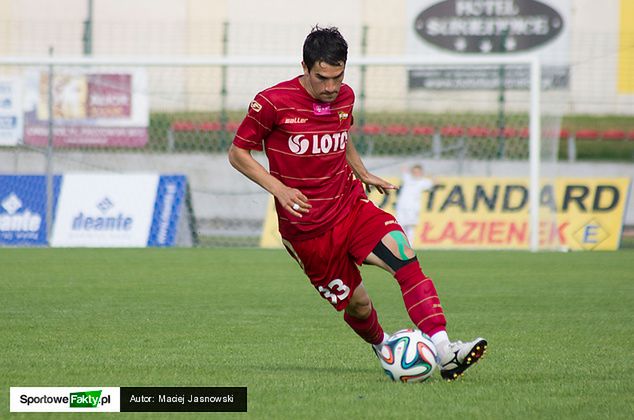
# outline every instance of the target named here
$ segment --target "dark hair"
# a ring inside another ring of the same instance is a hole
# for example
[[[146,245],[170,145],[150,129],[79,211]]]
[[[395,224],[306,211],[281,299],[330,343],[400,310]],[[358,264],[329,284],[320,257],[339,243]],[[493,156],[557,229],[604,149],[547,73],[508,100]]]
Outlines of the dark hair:
[[[315,26],[305,40],[303,47],[303,61],[310,71],[315,63],[321,61],[334,66],[346,63],[348,47],[347,43],[339,31],[337,27],[329,27],[323,28]]]

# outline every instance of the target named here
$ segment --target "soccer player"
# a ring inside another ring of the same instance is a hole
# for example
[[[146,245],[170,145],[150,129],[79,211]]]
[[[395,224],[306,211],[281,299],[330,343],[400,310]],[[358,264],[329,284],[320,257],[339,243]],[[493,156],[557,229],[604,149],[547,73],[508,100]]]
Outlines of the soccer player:
[[[483,356],[488,342],[480,337],[470,342],[450,342],[446,330],[446,321],[433,281],[424,274],[403,230],[394,217],[375,206],[366,196],[363,185],[384,193],[397,187],[367,171],[349,136],[353,120],[354,92],[343,82],[347,58],[347,43],[336,27],[315,27],[305,40],[303,48],[302,75],[263,90],[255,96],[229,150],[229,162],[240,172],[274,196],[282,241],[290,255],[297,261],[318,293],[338,311],[344,311],[343,317],[346,323],[378,353],[388,336],[381,327],[369,296],[364,287],[358,266],[368,264],[380,267],[395,277],[401,289],[405,306],[412,321],[420,330],[430,336],[439,353],[441,376],[449,380],[455,379]],[[251,151],[264,149],[269,163],[268,170],[253,158]]]
[[[421,206],[421,193],[433,187],[433,182],[431,178],[425,176],[422,165],[416,164],[411,167],[408,171],[403,171],[402,178],[402,184],[400,188],[396,205],[396,217],[410,241],[414,238],[415,228],[419,221]]]

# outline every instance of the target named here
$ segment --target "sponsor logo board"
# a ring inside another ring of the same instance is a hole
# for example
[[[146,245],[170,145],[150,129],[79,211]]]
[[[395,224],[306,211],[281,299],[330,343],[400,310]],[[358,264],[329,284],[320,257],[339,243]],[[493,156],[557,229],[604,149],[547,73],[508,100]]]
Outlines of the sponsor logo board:
[[[53,96],[52,111],[55,124],[53,130],[53,144],[57,147],[88,146],[103,147],[142,147],[148,142],[149,102],[147,94],[147,76],[143,69],[121,69],[110,72],[96,73],[81,69],[67,69],[56,73],[53,79]],[[49,106],[48,102],[49,74],[43,71],[32,70],[25,73],[24,134],[24,143],[39,146],[46,145],[48,141],[48,132]]]
[[[47,180],[45,176],[37,175],[0,175],[0,245],[19,246],[38,246],[47,244],[46,234],[47,230],[46,220],[47,208]],[[52,189],[53,209],[57,198],[61,180],[61,176],[54,176],[52,180]]]
[[[0,77],[0,146],[14,146],[22,142],[23,131],[22,87],[22,80],[15,77]]]
[[[186,176],[181,175],[160,176],[157,192],[157,196],[153,212],[152,223],[147,244],[149,246],[162,247],[175,245],[178,223],[183,214],[182,209],[184,203],[187,184]]]
[[[125,247],[170,246],[174,245],[186,187],[186,178],[181,175],[160,176],[156,174],[100,174],[75,173],[65,175],[60,195],[52,236],[51,245],[58,247]]]
[[[569,53],[572,8],[570,0],[495,0],[407,0],[408,27],[407,50],[409,54],[433,57],[440,59],[460,55],[520,54],[530,52],[538,55],[542,64],[542,89],[568,89],[570,78]],[[506,65],[502,73],[499,66],[472,66],[468,68],[455,66],[436,66],[432,68],[411,68],[408,73],[409,90],[426,89],[449,90],[478,90],[499,89],[501,85],[506,89],[527,90],[529,86],[529,72],[526,66]]]
[[[155,174],[137,174],[133,175],[75,173],[65,175],[62,187],[52,236],[51,245],[58,247],[88,246],[103,247],[142,247],[146,245],[151,222],[159,177]]]
[[[530,234],[528,178],[487,178],[437,177],[433,188],[420,194],[421,208],[414,238],[409,238],[414,247],[428,249],[529,249]],[[540,208],[539,241],[543,249],[593,250],[617,250],[620,245],[623,224],[630,188],[630,178],[563,178],[556,178],[552,184],[543,184],[539,192]],[[273,200],[269,202],[260,247],[281,247]],[[384,195],[374,191],[368,196],[377,206],[394,215],[398,195],[392,193]],[[398,186],[402,181],[393,178],[385,179]]]

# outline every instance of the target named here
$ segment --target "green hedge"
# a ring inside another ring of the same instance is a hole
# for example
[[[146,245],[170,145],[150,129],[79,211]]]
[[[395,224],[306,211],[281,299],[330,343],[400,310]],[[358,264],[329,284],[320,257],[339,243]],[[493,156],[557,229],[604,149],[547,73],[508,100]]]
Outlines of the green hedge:
[[[443,126],[451,125],[462,126],[479,126],[484,121],[495,124],[496,116],[477,114],[446,114],[442,115],[418,113],[370,113],[363,115],[358,112],[355,116],[357,125],[373,123],[383,125],[393,124]],[[353,137],[361,153],[371,153],[376,155],[395,154],[431,154],[431,138],[422,138],[409,135],[401,136],[380,135],[376,136],[363,136],[358,133]],[[215,121],[220,121],[222,117],[218,112],[183,112],[179,113],[152,113],[150,117],[149,138],[149,149],[156,151],[168,151],[168,133],[173,121],[190,121],[196,123]],[[200,152],[221,153],[227,150],[234,132],[204,132],[173,133],[174,147],[172,151],[179,152]],[[634,161],[634,141],[584,141],[576,140],[577,160]],[[634,117],[620,116],[598,116],[577,115],[562,117],[562,127],[572,132],[582,129],[593,129],[597,130],[618,129],[627,132],[634,130]],[[497,155],[496,150],[499,146],[496,137],[495,138],[470,139],[468,144],[470,155],[486,158]],[[505,115],[507,126],[524,127],[529,124],[525,115]],[[567,140],[562,138],[559,149],[559,159],[568,160]],[[238,122],[244,117],[244,112],[228,112],[225,117],[227,121]],[[507,149],[511,150],[525,140],[517,139],[507,139]],[[516,158],[526,158],[521,155]]]

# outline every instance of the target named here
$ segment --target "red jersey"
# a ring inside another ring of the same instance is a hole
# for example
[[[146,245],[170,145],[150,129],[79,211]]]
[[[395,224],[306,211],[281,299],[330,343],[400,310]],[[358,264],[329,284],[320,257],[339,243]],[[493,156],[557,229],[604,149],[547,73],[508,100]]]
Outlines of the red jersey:
[[[239,128],[233,142],[236,147],[253,150],[265,150],[269,163],[269,172],[287,186],[300,190],[307,198],[312,207],[302,218],[291,215],[275,200],[280,232],[285,239],[303,240],[319,236],[328,230],[348,213],[358,198],[365,197],[362,184],[355,179],[346,159],[346,145],[349,139],[349,131],[352,124],[352,111],[354,103],[354,93],[348,85],[342,84],[338,96],[333,102],[325,103],[314,99],[304,88],[297,77],[260,92],[251,103],[248,113]]]

